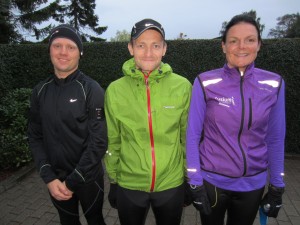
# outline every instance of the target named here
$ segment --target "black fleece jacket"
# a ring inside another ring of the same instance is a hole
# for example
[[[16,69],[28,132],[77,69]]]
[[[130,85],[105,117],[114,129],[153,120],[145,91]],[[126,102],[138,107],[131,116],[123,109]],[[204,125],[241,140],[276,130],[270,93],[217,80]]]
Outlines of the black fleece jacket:
[[[36,166],[44,182],[48,183],[56,178],[66,182],[67,187],[74,192],[78,186],[89,183],[95,180],[99,173],[103,173],[103,169],[101,164],[101,160],[105,153],[107,148],[107,130],[104,112],[104,91],[97,82],[78,70],[64,79],[59,79],[55,76],[52,76],[37,85],[33,90],[31,98],[30,112],[28,130],[29,146],[32,152]]]

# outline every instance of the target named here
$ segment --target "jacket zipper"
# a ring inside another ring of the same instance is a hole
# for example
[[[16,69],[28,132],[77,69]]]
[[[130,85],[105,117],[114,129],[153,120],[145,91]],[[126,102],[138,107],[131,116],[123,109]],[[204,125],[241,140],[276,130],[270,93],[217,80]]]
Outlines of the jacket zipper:
[[[147,75],[144,74],[145,81],[147,94],[147,100],[148,118],[149,131],[151,148],[152,166],[152,177],[150,191],[152,192],[154,189],[156,177],[156,165],[155,152],[154,143],[152,118],[151,104],[150,93],[150,89],[148,79],[150,75],[150,73]]]
[[[245,72],[240,71],[241,78],[240,85],[240,91],[242,103],[242,109],[241,122],[240,129],[238,135],[238,141],[240,149],[242,153],[244,164],[244,166],[243,177],[246,173],[246,160],[244,151],[241,144],[241,137],[244,124],[245,108],[245,102],[243,92],[244,73]]]
[[[59,107],[59,102],[58,100],[60,99],[61,87],[58,83],[57,88],[59,90],[56,90],[55,101],[55,125],[54,123],[55,132],[58,134],[60,133],[60,130],[58,126],[59,122],[58,118],[59,116],[58,117],[59,111],[58,113]],[[61,135],[58,135],[59,136],[57,137],[61,137]]]
[[[249,99],[249,116],[248,127],[248,131],[251,127],[252,123],[252,101],[250,97]]]

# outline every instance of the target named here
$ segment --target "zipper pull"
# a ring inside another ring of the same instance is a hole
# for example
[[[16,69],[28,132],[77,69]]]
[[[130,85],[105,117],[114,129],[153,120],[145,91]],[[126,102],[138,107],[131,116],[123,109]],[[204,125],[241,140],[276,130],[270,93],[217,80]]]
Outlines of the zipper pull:
[[[143,73],[144,75],[145,83],[147,87],[148,85],[148,80],[150,73],[148,74]]]

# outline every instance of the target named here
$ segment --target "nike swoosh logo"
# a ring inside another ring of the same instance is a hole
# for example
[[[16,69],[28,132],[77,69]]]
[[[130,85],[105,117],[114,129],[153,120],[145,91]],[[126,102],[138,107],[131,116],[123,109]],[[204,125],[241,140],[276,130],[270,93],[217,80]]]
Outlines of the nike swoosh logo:
[[[77,101],[77,99],[70,99],[71,104],[72,103]]]

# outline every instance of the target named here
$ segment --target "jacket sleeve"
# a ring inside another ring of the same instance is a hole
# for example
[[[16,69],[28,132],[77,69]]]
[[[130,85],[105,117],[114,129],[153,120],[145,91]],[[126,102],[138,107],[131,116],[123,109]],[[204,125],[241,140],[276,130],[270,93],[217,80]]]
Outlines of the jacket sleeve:
[[[196,78],[194,82],[192,90],[192,94],[189,112],[188,116],[188,120],[186,136],[186,148],[187,170],[187,174],[189,179],[188,183],[196,185],[203,185],[203,179],[201,175],[200,162],[200,158],[199,145],[201,138],[206,108],[206,104],[201,86],[197,78]]]
[[[117,170],[119,162],[119,158],[121,147],[120,127],[117,119],[114,113],[114,105],[111,93],[113,91],[112,86],[109,86],[106,92],[105,101],[105,111],[107,120],[108,128],[108,150],[104,160],[109,179],[111,183],[117,183]]]
[[[189,81],[186,90],[186,92],[184,92],[184,96],[183,100],[184,104],[184,108],[183,112],[181,116],[180,122],[181,142],[181,146],[184,153],[184,157],[186,160],[186,135],[187,121],[189,108],[190,104],[191,92],[191,85]]]
[[[48,183],[53,180],[57,178],[54,172],[51,167],[51,164],[50,164],[46,153],[45,150],[43,142],[43,136],[42,121],[41,121],[39,105],[38,100],[38,89],[37,87],[33,89],[33,92],[31,96],[30,105],[29,117],[28,126],[28,133],[29,147],[32,152],[35,164],[38,171],[41,177],[45,183]]]
[[[85,183],[89,183],[95,179],[95,171],[99,171],[101,167],[102,169],[101,161],[106,151],[107,147],[107,129],[105,116],[104,111],[104,91],[96,81],[90,82],[90,86],[87,92],[86,100],[86,104],[88,116],[88,143],[87,147],[83,152],[80,158],[79,162],[74,170],[67,178],[65,182],[67,186],[70,190],[74,190],[79,184]],[[98,166],[99,170],[96,170]]]
[[[280,90],[279,90],[277,102],[271,110],[269,118],[269,121],[267,133],[266,140],[268,151],[268,166],[270,177],[270,183],[277,187],[284,187],[283,174],[284,176],[284,142],[286,129],[285,114],[285,85],[282,79]]]

